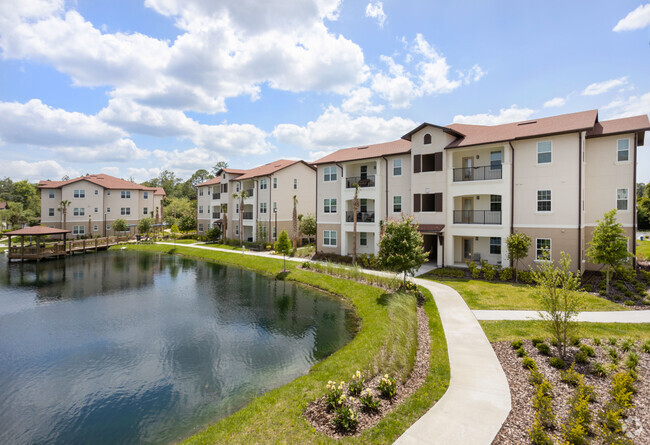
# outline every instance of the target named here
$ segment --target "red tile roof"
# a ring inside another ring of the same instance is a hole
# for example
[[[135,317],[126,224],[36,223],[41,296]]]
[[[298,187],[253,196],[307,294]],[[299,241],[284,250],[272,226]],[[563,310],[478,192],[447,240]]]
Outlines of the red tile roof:
[[[204,182],[197,185],[196,187],[199,187],[212,185],[217,184],[221,182],[221,175],[220,175],[215,178],[210,179]]]
[[[153,191],[155,195],[165,195],[164,189],[160,188],[148,187],[105,174],[97,174],[84,176],[65,181],[40,181],[38,186],[39,188],[48,189],[60,188],[66,185],[85,180],[92,183],[100,186],[106,189],[111,189],[134,190]]]
[[[466,135],[450,143],[446,148],[461,147],[523,139],[546,135],[591,130],[597,120],[598,110],[587,111],[531,120],[492,126],[461,124],[455,123],[446,127]]]
[[[240,176],[235,179],[239,180],[244,180],[253,178],[257,177],[270,175],[278,171],[298,163],[302,163],[308,166],[308,164],[303,161],[299,160],[291,160],[282,159],[254,168],[249,170],[241,176]]]
[[[29,236],[54,235],[67,233],[71,233],[71,231],[67,230],[52,228],[44,226],[34,226],[20,229],[5,233],[6,235],[17,236]]]
[[[445,225],[443,224],[419,224],[418,229],[419,232],[440,232],[444,229]]]
[[[639,116],[603,121],[596,123],[593,128],[587,131],[586,137],[588,138],[626,133],[646,131],[650,130],[650,122],[647,115],[639,115]]]
[[[411,145],[409,141],[402,139],[395,141],[364,146],[341,149],[330,154],[313,162],[313,165],[366,159],[407,153],[410,151]]]

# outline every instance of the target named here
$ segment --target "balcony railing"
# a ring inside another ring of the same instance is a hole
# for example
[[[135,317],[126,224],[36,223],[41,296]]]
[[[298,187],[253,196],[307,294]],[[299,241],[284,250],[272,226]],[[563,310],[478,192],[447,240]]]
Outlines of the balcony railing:
[[[471,181],[492,180],[502,178],[502,164],[495,165],[474,167],[453,168],[453,182]]]
[[[252,220],[253,218],[253,212],[243,212],[243,219],[246,220]]]
[[[502,224],[502,211],[473,210],[454,210],[454,224]]]
[[[375,212],[373,211],[371,212],[357,212],[357,222],[362,223],[375,223]],[[346,211],[346,222],[353,222],[354,215],[354,211]]]
[[[359,184],[359,187],[375,187],[375,175],[369,175],[362,177],[346,177],[346,188],[354,188],[354,184],[357,183]]]
[[[248,197],[253,197],[254,195],[254,193],[255,189],[253,188],[251,189],[247,189],[245,190],[248,195]]]
[[[215,219],[220,219],[221,217],[219,212],[213,212],[212,214],[212,218]]]
[[[212,198],[214,200],[219,200],[220,198],[220,193],[213,193]]]

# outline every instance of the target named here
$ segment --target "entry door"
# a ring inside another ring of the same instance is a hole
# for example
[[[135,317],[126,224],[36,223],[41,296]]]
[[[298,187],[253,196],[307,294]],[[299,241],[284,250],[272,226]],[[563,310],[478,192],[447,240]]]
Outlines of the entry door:
[[[472,260],[473,250],[473,242],[472,238],[463,238],[463,259],[466,261],[470,261]]]
[[[465,223],[469,224],[473,222],[473,198],[463,198],[463,215],[462,222]]]
[[[464,157],[463,160],[463,180],[472,180],[473,178],[473,157]]]

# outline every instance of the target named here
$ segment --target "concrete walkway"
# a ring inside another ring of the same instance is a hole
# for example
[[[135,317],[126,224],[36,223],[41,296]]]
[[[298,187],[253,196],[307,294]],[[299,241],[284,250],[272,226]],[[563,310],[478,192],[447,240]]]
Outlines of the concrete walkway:
[[[509,413],[511,408],[511,399],[507,379],[498,359],[477,320],[460,295],[454,289],[442,284],[420,279],[414,279],[417,284],[426,288],[432,293],[440,314],[446,338],[450,364],[451,376],[449,387],[441,399],[397,440],[395,444],[491,444]]]
[[[475,316],[458,293],[453,289],[445,285],[422,279],[413,279],[415,283],[428,289],[432,294],[439,311],[446,339],[450,365],[450,384],[442,398],[425,414],[399,437],[395,444],[438,444],[442,445],[457,444],[490,445],[511,410],[511,399],[508,382],[499,361]],[[157,244],[183,246],[234,253],[230,250],[198,245],[183,245],[165,242]],[[246,251],[244,255],[281,258],[264,252]],[[394,275],[390,273],[367,270],[363,271],[371,274]],[[287,261],[305,262],[305,259],[287,257]]]
[[[583,312],[579,313],[576,320],[582,322],[620,323],[650,323],[650,310],[638,310],[634,311],[614,311],[592,312]],[[493,321],[498,320],[537,320],[541,319],[539,313],[535,311],[501,310],[474,310],[472,311],[478,320],[489,320]]]

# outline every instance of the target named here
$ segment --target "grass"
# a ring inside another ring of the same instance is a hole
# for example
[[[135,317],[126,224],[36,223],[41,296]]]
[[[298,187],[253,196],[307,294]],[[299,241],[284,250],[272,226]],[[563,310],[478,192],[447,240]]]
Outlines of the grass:
[[[535,288],[531,285],[497,282],[490,282],[479,280],[453,279],[441,279],[425,275],[420,277],[440,282],[453,288],[460,294],[471,309],[500,310],[541,310],[538,299],[534,294]],[[584,311],[620,311],[629,309],[606,299],[584,292]]]
[[[648,239],[645,235],[643,241],[637,241],[637,258],[640,260],[650,260],[650,239]]]
[[[385,443],[394,441],[441,397],[448,387],[450,374],[446,344],[439,315],[430,293],[424,290],[426,297],[424,308],[428,315],[431,338],[431,361],[428,375],[422,387],[413,395],[371,429],[365,431],[358,437],[335,440],[315,431],[304,419],[302,414],[307,404],[323,395],[328,380],[347,381],[356,370],[388,371],[403,378],[405,370],[412,368],[415,350],[413,338],[414,332],[415,301],[412,296],[396,294],[390,295],[377,288],[301,269],[296,262],[287,262],[287,279],[313,286],[340,296],[353,305],[361,321],[361,328],[351,342],[328,358],[312,367],[309,373],[280,388],[271,391],[253,400],[241,410],[186,440],[188,444],[242,443]],[[233,265],[276,276],[283,268],[282,260],[200,249],[184,246],[175,247],[156,245],[128,246],[132,250],[167,252]]]
[[[175,240],[169,240],[169,242],[173,242],[177,244],[186,244],[184,245],[190,244],[194,244],[198,242],[197,240],[191,239],[179,239]]]
[[[538,336],[544,338],[550,336],[549,332],[541,321],[479,321],[490,342],[521,340],[520,339],[531,339]],[[609,323],[594,323],[580,322],[579,336],[587,338],[599,337],[604,338],[614,337],[617,338],[632,338],[640,340],[645,340],[650,339],[650,330],[647,324]]]

